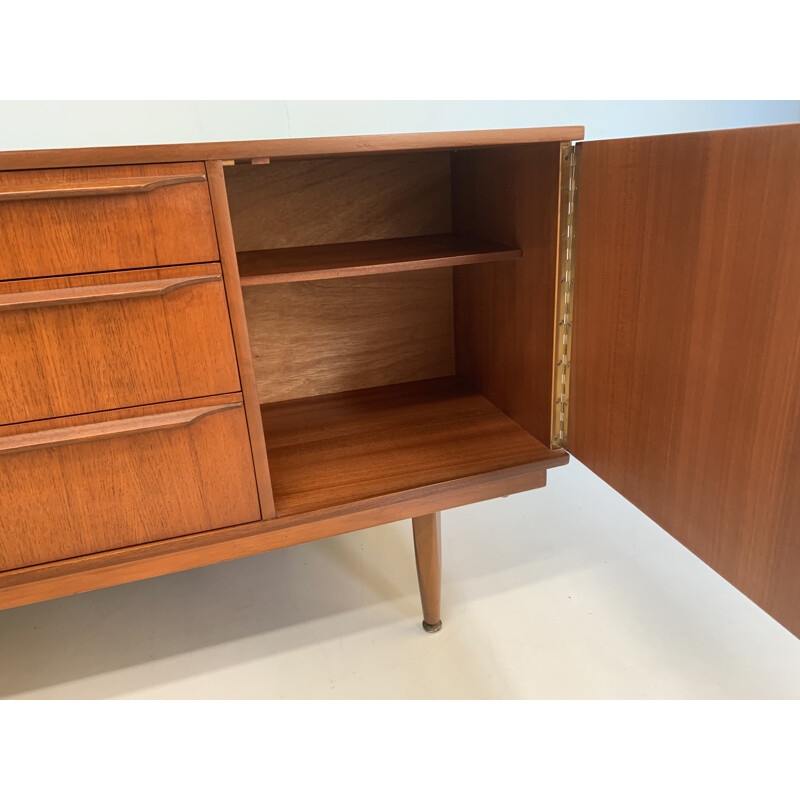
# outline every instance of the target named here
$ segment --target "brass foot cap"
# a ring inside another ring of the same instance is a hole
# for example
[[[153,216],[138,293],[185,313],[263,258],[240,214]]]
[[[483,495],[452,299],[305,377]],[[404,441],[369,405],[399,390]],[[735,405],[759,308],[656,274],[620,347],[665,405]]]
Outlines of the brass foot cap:
[[[431,624],[423,620],[422,625],[425,631],[429,633],[434,633],[440,631],[442,627],[442,622],[440,619],[437,623]]]

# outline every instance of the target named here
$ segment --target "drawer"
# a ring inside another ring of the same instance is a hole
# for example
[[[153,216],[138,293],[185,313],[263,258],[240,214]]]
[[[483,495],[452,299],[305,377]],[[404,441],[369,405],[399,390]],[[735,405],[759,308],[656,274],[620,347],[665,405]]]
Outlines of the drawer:
[[[240,394],[131,409],[0,428],[0,571],[254,521],[260,517],[248,432]]]
[[[223,283],[219,263],[0,283],[0,424],[55,417],[240,391],[240,383]]]
[[[9,172],[0,173],[0,280],[213,261],[219,258],[204,164],[196,163],[173,164]]]

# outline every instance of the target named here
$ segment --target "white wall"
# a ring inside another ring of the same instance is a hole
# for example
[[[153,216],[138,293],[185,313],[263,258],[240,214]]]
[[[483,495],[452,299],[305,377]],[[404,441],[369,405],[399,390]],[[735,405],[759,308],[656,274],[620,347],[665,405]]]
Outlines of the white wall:
[[[588,138],[592,139],[795,122],[800,121],[800,102],[796,101],[0,101],[0,150],[280,138],[333,135],[517,127],[570,124],[585,124]]]

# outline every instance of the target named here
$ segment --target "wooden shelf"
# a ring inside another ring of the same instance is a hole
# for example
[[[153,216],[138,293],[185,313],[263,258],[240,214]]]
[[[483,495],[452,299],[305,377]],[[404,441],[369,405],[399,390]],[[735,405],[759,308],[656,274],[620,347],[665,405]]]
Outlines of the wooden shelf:
[[[566,463],[569,456],[562,450],[550,450],[476,392],[450,377],[267,404],[261,407],[277,513],[282,516],[333,507],[406,490],[427,487],[462,478],[523,466],[535,472]]]
[[[237,254],[242,286],[307,281],[470,264],[521,258],[522,253],[520,249],[477,238],[452,234],[438,235],[331,244],[241,252]]]

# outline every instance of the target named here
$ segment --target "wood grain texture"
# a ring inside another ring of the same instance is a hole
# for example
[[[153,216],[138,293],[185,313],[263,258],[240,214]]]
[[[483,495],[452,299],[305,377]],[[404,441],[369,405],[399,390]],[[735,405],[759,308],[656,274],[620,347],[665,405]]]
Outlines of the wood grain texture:
[[[240,403],[241,395],[229,395],[212,398],[0,427],[0,443],[19,436],[33,437],[45,431],[49,437],[70,436],[72,443],[21,452],[0,452],[0,569],[6,570],[253,521],[260,516],[244,413],[239,406],[220,411],[217,406]],[[120,422],[134,429],[138,418],[211,407],[217,413],[203,414],[186,425],[83,440],[74,429]]]
[[[584,127],[575,125],[550,127],[399,134],[260,140],[225,142],[80,148],[0,152],[0,169],[11,170],[59,167],[184,161],[245,160],[260,159],[273,160],[325,156],[465,148],[547,141],[570,141],[584,138]]]
[[[207,184],[202,181],[163,186],[143,193],[0,202],[0,279],[17,279],[213,261],[219,259]],[[46,190],[65,183],[114,179],[196,175],[199,179],[206,174],[202,164],[174,164],[15,172],[0,172],[0,192],[38,184]]]
[[[248,524],[120,549],[37,566],[0,573],[0,609],[18,606],[242,557],[467,504],[544,487],[546,483],[546,471],[531,471],[527,465],[478,475],[359,502],[334,509]]]
[[[441,539],[441,521],[439,512],[427,515],[414,517],[412,521],[415,557],[424,623],[434,630],[441,626],[441,590],[442,568]]]
[[[245,287],[243,293],[259,396],[262,403],[410,381],[453,374],[454,370],[452,268],[301,283]]]
[[[0,424],[76,414],[239,391],[239,380],[219,264],[104,273],[96,275],[16,281],[0,284],[0,307],[5,297],[8,305],[0,310]],[[73,292],[70,303],[100,290],[105,301],[25,308],[27,302],[57,299],[61,303],[65,293]],[[152,293],[154,284],[164,289],[164,281],[173,289],[165,294]],[[108,297],[121,287],[125,297]],[[145,288],[145,294],[135,294],[137,285]],[[188,286],[175,282],[192,281]],[[17,297],[22,305],[12,305]]]
[[[513,263],[482,264],[459,268],[454,274],[456,366],[458,374],[473,384],[493,403],[541,441],[550,443],[557,274],[560,144],[552,143],[453,153],[453,201],[454,231],[521,246],[524,255]]]
[[[184,277],[143,280],[135,282],[113,284],[105,283],[75,287],[38,290],[0,294],[0,311],[18,310],[100,302],[147,297],[162,296],[177,289],[201,283],[207,283],[222,280],[219,274],[207,274],[205,275],[191,275]]]
[[[443,267],[519,258],[522,250],[475,237],[446,234],[439,235],[275,249],[244,252],[238,254],[241,281],[243,286],[329,279]]]
[[[258,489],[262,518],[267,519],[275,516],[270,473],[263,431],[258,394],[253,366],[253,359],[245,314],[227,199],[223,167],[219,162],[209,162],[205,164],[224,279],[227,299],[239,373]]]
[[[144,193],[161,187],[186,183],[204,182],[206,176],[196,173],[161,176],[156,175],[133,177],[103,177],[84,180],[72,180],[42,184],[34,183],[0,187],[0,202],[26,200],[59,199],[78,197]]]
[[[288,516],[312,510],[330,508],[368,498],[521,465],[541,470],[567,462],[564,451],[548,449],[487,401],[452,377],[264,405],[261,410],[272,472],[277,515]]]
[[[45,430],[0,437],[0,454],[18,453],[107,439],[148,432],[167,430],[188,426],[209,415],[236,408],[242,408],[242,402],[234,402],[220,405],[186,409],[88,424],[84,423],[74,427]]]
[[[582,146],[574,328],[570,452],[793,632],[800,635],[800,503],[800,283],[800,125],[589,143]]]
[[[448,233],[451,229],[450,162],[447,152],[311,160],[277,163],[266,166],[233,166],[224,170],[237,252]]]

